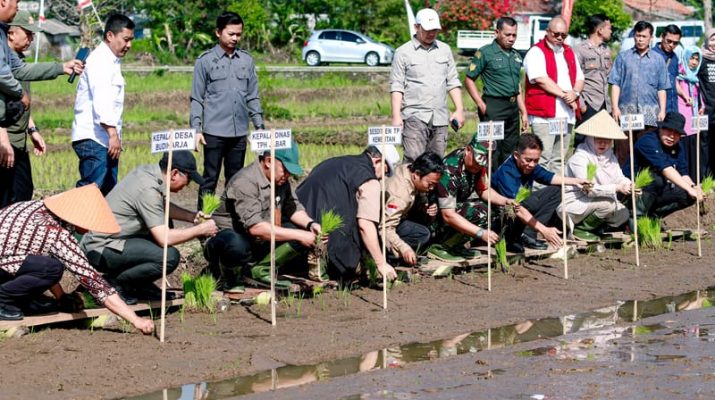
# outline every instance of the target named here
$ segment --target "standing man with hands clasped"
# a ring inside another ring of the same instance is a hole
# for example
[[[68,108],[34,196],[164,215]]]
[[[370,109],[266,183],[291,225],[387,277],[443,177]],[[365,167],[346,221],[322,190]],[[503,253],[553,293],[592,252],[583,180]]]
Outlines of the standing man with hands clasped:
[[[27,139],[29,135],[34,147],[34,153],[40,157],[46,150],[45,143],[39,131],[30,114],[30,106],[22,109],[16,122],[7,128],[7,134],[11,148],[12,158],[4,163],[4,168],[0,174],[0,209],[12,203],[31,200],[34,188],[32,178],[29,154],[27,150]],[[17,58],[17,64],[11,64],[11,68],[14,74],[20,77],[23,94],[27,99],[29,105],[30,80],[46,80],[53,79],[63,74],[81,73],[83,69],[82,63],[76,59],[63,64],[55,62],[24,64],[24,51],[28,49],[34,38],[34,34],[41,30],[28,11],[19,11],[9,25],[7,42],[11,51],[8,56]],[[19,75],[21,70],[29,71],[31,75]],[[5,145],[4,138],[0,140]]]
[[[204,168],[203,177],[205,181],[199,188],[199,194],[215,192],[223,162],[226,182],[243,167],[249,128],[248,123],[250,119],[256,129],[265,129],[258,89],[258,79],[252,55],[236,47],[243,33],[244,25],[241,16],[232,12],[224,12],[216,20],[216,34],[219,43],[199,56],[195,64],[191,96],[190,127],[196,130],[198,143],[204,145]]]
[[[472,59],[464,81],[466,89],[478,108],[480,122],[489,121],[504,121],[504,139],[497,142],[494,158],[493,169],[495,169],[509,157],[516,147],[519,137],[519,126],[521,122],[521,132],[526,132],[529,126],[527,118],[527,113],[520,87],[520,73],[522,62],[522,56],[513,47],[517,37],[517,21],[510,17],[503,17],[496,20],[496,36],[494,41],[478,50]],[[480,96],[476,86],[476,80],[481,74],[484,85],[484,95]]]
[[[117,183],[118,165],[121,152],[121,134],[125,87],[125,81],[121,72],[120,59],[126,55],[134,38],[134,23],[126,15],[114,14],[107,19],[104,30],[104,41],[94,49],[87,59],[84,73],[80,76],[74,110],[75,114],[72,130],[72,146],[79,158],[79,170],[81,178],[77,183],[78,187],[93,183],[98,185],[105,197]]]
[[[457,129],[464,125],[463,105],[461,95],[461,86],[450,47],[445,43],[435,39],[441,28],[438,14],[435,10],[427,8],[419,11],[416,16],[416,33],[411,40],[396,50],[390,74],[392,125],[403,127],[404,163],[410,163],[427,150],[443,157],[447,144],[448,124],[455,120]],[[455,112],[449,115],[446,96],[447,92],[455,105]]]

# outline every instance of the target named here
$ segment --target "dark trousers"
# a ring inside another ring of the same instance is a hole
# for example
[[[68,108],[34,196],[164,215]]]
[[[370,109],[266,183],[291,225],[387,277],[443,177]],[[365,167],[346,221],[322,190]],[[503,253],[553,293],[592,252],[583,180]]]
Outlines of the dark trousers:
[[[486,106],[486,114],[479,113],[480,122],[495,121],[504,121],[504,139],[496,142],[496,149],[493,154],[492,170],[496,170],[512,153],[516,148],[519,139],[520,125],[520,114],[516,100],[516,96],[508,97],[501,97],[483,96]]]
[[[595,115],[602,110],[606,109],[605,102],[597,109],[591,107],[590,105],[586,104],[586,111],[581,114],[581,118],[577,121],[575,126],[577,127]],[[576,149],[578,145],[585,141],[585,136],[579,133],[575,133],[574,144],[574,149]]]
[[[525,207],[533,216],[536,220],[548,226],[554,215],[556,209],[561,202],[561,186],[547,186],[539,190],[533,192],[527,200],[521,203],[521,207]],[[503,235],[506,239],[507,243],[519,243],[521,240],[522,233],[536,239],[536,232],[531,228],[527,228],[526,224],[517,218],[513,220],[509,220],[503,215],[496,223],[498,229],[504,231]]]
[[[89,252],[88,257],[90,263],[122,287],[128,289],[138,288],[148,285],[162,277],[163,248],[151,240],[140,238],[131,238],[126,240],[123,251],[119,251],[106,247],[101,254],[95,251]],[[171,274],[178,266],[180,261],[180,253],[175,247],[169,247],[167,254],[167,275]]]
[[[696,202],[691,198],[685,190],[669,182],[661,174],[653,174],[654,182],[644,188],[641,197],[637,203],[637,211],[639,216],[644,215],[663,218],[672,213],[690,206]]]
[[[685,141],[686,158],[688,163],[688,174],[693,182],[697,182],[697,154],[698,150],[697,145],[697,137],[693,134],[680,139]],[[711,173],[709,166],[709,154],[708,131],[700,131],[700,180],[702,181],[703,177]]]
[[[417,252],[426,248],[431,238],[431,232],[428,227],[409,220],[402,220],[396,229],[396,232],[401,239]]]
[[[1,280],[5,282],[0,285],[0,305],[7,305],[18,306],[22,301],[27,299],[31,296],[41,294],[52,286],[60,281],[64,270],[64,265],[58,260],[51,257],[44,256],[28,255],[15,275],[12,276],[4,272]]]
[[[0,209],[14,203],[22,201],[28,201],[32,199],[34,189],[32,177],[29,153],[13,146],[14,156],[14,166],[11,168],[4,168],[0,169]]]
[[[221,137],[208,134],[204,134],[204,138],[206,142],[204,149],[204,167],[203,176],[205,183],[199,187],[199,194],[208,193],[214,193],[218,183],[222,164],[224,169],[224,177],[226,182],[243,167],[244,163],[247,143],[246,136],[234,137]],[[200,196],[199,195],[198,207],[200,210],[202,205]]]

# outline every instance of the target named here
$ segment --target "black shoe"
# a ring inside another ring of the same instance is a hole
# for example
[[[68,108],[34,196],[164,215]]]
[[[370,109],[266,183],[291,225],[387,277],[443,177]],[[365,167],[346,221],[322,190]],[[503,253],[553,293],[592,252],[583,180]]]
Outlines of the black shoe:
[[[526,235],[522,235],[521,240],[524,247],[537,250],[544,250],[548,249],[548,245],[545,241],[539,240],[530,236]]]
[[[19,308],[11,305],[6,305],[0,304],[0,320],[12,321],[21,320],[25,317],[23,313]]]
[[[59,312],[59,306],[58,302],[43,295],[38,295],[30,298],[26,301],[21,304],[21,308],[22,312],[26,315],[33,315],[50,314]]]
[[[161,301],[161,289],[151,283],[137,287],[133,291],[133,293],[138,299],[152,301]],[[166,293],[166,300],[168,301],[173,300],[177,298],[176,293],[168,291]]]
[[[506,247],[507,251],[508,252],[515,253],[519,254],[524,253],[524,248],[522,244],[520,243],[507,243]]]
[[[129,293],[128,291],[119,284],[118,284],[114,278],[110,278],[106,276],[105,278],[110,285],[115,288],[118,294],[123,301],[128,305],[134,305],[138,303],[138,298]]]

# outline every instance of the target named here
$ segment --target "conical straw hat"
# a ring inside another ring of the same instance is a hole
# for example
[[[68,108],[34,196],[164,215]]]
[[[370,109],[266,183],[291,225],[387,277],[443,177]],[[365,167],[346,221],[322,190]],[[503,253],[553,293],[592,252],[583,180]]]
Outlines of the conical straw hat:
[[[575,132],[587,136],[598,138],[619,140],[628,138],[624,133],[619,125],[606,110],[602,110],[587,120],[575,129]]]
[[[63,220],[77,227],[90,231],[109,234],[119,233],[121,229],[116,220],[107,202],[96,185],[97,184],[90,184],[61,193],[44,199],[44,205],[54,214]]]

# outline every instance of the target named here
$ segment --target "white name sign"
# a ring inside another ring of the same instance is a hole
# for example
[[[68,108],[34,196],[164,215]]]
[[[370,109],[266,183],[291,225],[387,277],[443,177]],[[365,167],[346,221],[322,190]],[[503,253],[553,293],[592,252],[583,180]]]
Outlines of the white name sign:
[[[694,130],[698,130],[702,131],[704,130],[708,130],[709,120],[707,115],[702,115],[704,116],[694,116],[691,121],[691,129]]]
[[[633,130],[640,130],[645,129],[644,118],[643,114],[627,114],[625,115],[621,115],[620,119],[620,123],[621,127],[624,131]]]
[[[477,137],[478,141],[500,140],[504,140],[504,121],[493,121],[489,122],[483,122],[478,124]]]
[[[401,145],[402,141],[402,131],[401,127],[397,126],[384,126],[384,134],[385,144]],[[368,127],[368,145],[378,145],[382,144],[383,133],[382,132],[383,127]]]
[[[158,132],[151,133],[151,153],[167,152],[169,150],[170,138],[172,142],[173,150],[196,150],[196,133],[194,129],[185,129],[183,130],[178,130]]]
[[[277,130],[262,130],[250,132],[249,140],[250,142],[251,151],[256,152],[262,152],[269,151],[271,147],[271,133],[274,132],[275,134],[274,149],[287,149],[292,147],[292,133],[291,129],[281,129]]]
[[[564,135],[568,133],[568,118],[555,118],[549,120],[549,134],[554,135],[559,135],[564,134]]]

